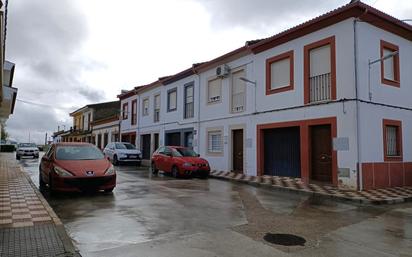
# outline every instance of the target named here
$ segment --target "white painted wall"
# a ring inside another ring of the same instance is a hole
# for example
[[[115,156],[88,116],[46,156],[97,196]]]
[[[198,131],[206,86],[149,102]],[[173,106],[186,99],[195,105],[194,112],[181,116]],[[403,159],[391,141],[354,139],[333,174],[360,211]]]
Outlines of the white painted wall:
[[[139,114],[139,109],[141,106],[139,105],[138,96],[136,95],[131,96],[131,97],[124,99],[121,100],[120,109],[120,116],[121,122],[120,124],[121,132],[124,133],[132,132],[137,130],[138,123],[139,121],[139,116],[137,119],[136,125],[131,125],[132,109],[132,102],[133,100],[137,100],[137,111]],[[123,117],[122,110],[123,112],[123,105],[124,103],[128,103],[128,118],[124,120],[122,119]]]

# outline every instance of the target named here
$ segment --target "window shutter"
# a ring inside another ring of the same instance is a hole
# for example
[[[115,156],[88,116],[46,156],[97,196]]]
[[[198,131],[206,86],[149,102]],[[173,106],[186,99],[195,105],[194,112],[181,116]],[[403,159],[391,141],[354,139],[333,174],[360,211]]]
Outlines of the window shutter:
[[[331,71],[331,49],[330,45],[326,45],[321,47],[310,50],[310,77],[313,77],[321,75],[330,73]]]
[[[393,56],[383,61],[384,63],[384,78],[390,80],[395,80],[394,67],[394,58]],[[383,52],[383,57],[390,55],[390,54],[394,52],[388,49],[384,49]]]
[[[208,151],[211,152],[221,152],[222,150],[222,136],[220,131],[214,131],[208,133]]]
[[[155,99],[155,109],[160,109],[160,95],[156,95],[154,101]]]
[[[387,151],[386,155],[389,156],[397,156],[399,155],[398,151],[397,140],[397,127],[395,126],[387,126],[386,129],[386,137]]]
[[[177,92],[175,91],[173,91],[169,93],[169,109],[174,110],[172,109],[176,109],[177,96]]]
[[[244,70],[243,70],[233,73],[232,78],[232,111],[239,112],[239,111],[243,111],[245,103],[245,96],[246,86],[245,82],[240,79],[240,78],[245,77],[245,73]]]
[[[209,101],[211,102],[220,100],[221,83],[222,83],[221,79],[219,78],[209,81],[208,88],[208,93]]]
[[[285,58],[287,59],[280,60],[275,62],[271,64],[271,89],[281,88],[290,85],[290,58]]]

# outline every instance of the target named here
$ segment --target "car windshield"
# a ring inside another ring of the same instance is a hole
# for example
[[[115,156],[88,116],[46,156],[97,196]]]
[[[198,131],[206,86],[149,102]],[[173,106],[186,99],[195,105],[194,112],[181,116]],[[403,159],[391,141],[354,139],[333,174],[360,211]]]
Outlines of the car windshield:
[[[21,143],[17,146],[22,147],[37,147],[36,144],[32,143]]]
[[[116,143],[116,149],[136,149],[135,146],[129,143]]]
[[[104,159],[104,155],[103,154],[100,150],[93,146],[60,146],[62,147],[57,147],[56,152],[56,159],[59,160],[99,160]]]
[[[196,157],[199,155],[196,152],[190,149],[186,148],[177,148],[172,150],[175,150],[173,151],[174,155],[176,155],[178,157]]]

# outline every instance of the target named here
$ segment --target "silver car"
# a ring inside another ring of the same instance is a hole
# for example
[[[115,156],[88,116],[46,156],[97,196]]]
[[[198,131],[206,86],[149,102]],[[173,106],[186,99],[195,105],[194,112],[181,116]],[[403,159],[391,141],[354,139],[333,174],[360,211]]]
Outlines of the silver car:
[[[141,161],[142,157],[141,151],[137,149],[136,148],[135,146],[129,143],[125,142],[116,142],[112,143],[109,143],[105,148],[103,151],[106,157],[110,158],[109,159],[113,164],[114,165],[118,165],[122,163],[131,163],[129,162],[135,163],[139,166],[141,165]]]
[[[32,143],[19,143],[16,150],[16,159],[19,160],[20,160],[21,157],[24,157],[29,156],[37,159],[38,157],[39,159],[39,150],[36,144]]]

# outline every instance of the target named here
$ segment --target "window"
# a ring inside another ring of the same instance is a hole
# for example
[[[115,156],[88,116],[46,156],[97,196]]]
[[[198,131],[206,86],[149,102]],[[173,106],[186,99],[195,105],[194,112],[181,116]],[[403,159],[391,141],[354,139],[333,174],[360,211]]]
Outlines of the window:
[[[89,131],[91,128],[90,124],[91,126],[91,113],[88,113],[88,123],[87,130]]]
[[[208,83],[208,103],[215,103],[220,102],[221,98],[221,93],[222,79],[218,78],[211,80]]]
[[[184,117],[185,119],[194,117],[194,87],[193,83],[189,83],[189,84],[185,86],[184,97],[185,97],[184,102]]]
[[[168,106],[167,111],[169,112],[176,111],[177,107],[177,89],[175,88],[168,91],[167,100]]]
[[[402,161],[402,126],[401,121],[383,119],[383,134],[384,156],[384,161]]]
[[[223,151],[222,130],[218,130],[216,131],[209,131],[208,134],[208,152],[213,154],[214,153],[222,153]]]
[[[381,58],[389,57],[381,62],[381,82],[384,84],[397,87],[400,87],[400,78],[399,55],[399,47],[393,44],[381,40]]]
[[[231,100],[231,106],[232,112],[243,112],[245,108],[245,101],[246,101],[245,97],[246,87],[246,83],[239,78],[245,77],[245,72],[244,70],[240,70],[232,73],[232,79]]]
[[[123,111],[122,115],[123,119],[124,120],[128,119],[128,103],[124,103],[123,106]]]
[[[266,61],[266,95],[282,92],[290,90],[293,90],[294,86],[294,68],[293,51],[290,51],[271,58]]]
[[[154,122],[159,122],[160,118],[160,95],[155,95],[154,98]]]
[[[334,36],[311,44],[304,47],[304,100],[305,104],[310,103],[332,100],[336,100],[336,83],[335,48],[335,38]]]
[[[147,98],[143,100],[143,107],[142,105],[143,112],[143,116],[145,116],[149,115],[149,98]]]
[[[132,103],[132,110],[131,125],[136,125],[137,123],[137,100],[133,100]]]

